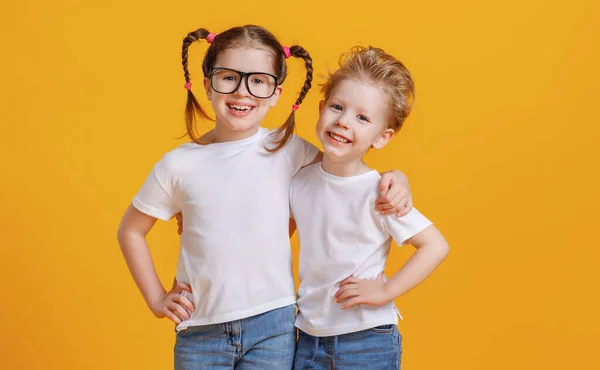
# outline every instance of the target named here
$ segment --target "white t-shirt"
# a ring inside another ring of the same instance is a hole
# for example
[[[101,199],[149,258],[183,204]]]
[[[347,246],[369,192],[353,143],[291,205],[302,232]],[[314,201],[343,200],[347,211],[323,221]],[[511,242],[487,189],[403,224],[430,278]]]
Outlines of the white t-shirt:
[[[432,223],[415,209],[401,219],[394,215],[382,216],[375,208],[378,186],[381,176],[375,170],[353,177],[340,177],[326,173],[318,163],[302,169],[293,179],[290,191],[290,208],[298,229],[300,244],[299,268],[300,284],[297,303],[299,310],[296,326],[308,334],[319,337],[345,334],[388,324],[397,324],[399,315],[393,301],[381,307],[360,304],[342,311],[341,304],[336,303],[334,296],[343,280],[350,276],[362,279],[375,279],[384,270],[392,238],[399,246]]]
[[[268,153],[264,147],[271,139],[268,129],[261,128],[252,136],[238,141],[200,145],[193,143],[184,144],[168,153],[157,163],[139,192],[133,200],[133,205],[142,212],[162,220],[168,220],[179,211],[183,211],[184,223],[176,277],[178,281],[190,284],[193,291],[191,299],[196,308],[189,319],[178,325],[178,330],[191,326],[207,325],[241,319],[295,303],[295,293],[289,237],[289,188],[291,180],[300,168],[313,161],[318,152],[316,147],[295,135],[284,148],[275,153]]]

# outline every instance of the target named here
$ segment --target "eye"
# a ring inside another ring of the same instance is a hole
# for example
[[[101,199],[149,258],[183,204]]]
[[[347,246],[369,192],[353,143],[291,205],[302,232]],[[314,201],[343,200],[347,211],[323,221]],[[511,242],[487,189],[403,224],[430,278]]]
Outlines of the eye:
[[[235,81],[237,80],[236,76],[232,75],[224,75],[222,78],[223,80],[228,81]]]
[[[358,115],[357,118],[362,121],[366,122],[370,122],[368,118],[366,116],[362,115]]]
[[[330,107],[335,110],[340,111],[342,110],[342,107],[340,105],[336,104],[331,104]]]
[[[262,79],[257,77],[254,77],[251,81],[251,83],[256,85],[263,84],[266,82]]]

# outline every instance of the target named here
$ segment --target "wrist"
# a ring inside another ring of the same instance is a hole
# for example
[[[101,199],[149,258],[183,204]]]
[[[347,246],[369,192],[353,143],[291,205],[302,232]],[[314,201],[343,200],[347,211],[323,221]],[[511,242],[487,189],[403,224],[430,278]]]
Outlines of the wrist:
[[[384,304],[388,303],[394,300],[396,297],[393,291],[392,292],[392,288],[389,284],[389,282],[385,282],[383,285],[383,294]]]
[[[147,306],[151,309],[165,296],[167,292],[164,288],[161,289],[151,293],[146,300],[146,302]]]

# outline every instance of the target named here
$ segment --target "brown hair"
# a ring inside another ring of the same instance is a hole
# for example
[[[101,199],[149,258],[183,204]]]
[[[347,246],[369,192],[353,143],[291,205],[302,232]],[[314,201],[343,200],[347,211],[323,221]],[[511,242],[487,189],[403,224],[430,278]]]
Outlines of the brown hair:
[[[356,46],[340,57],[339,63],[340,67],[337,71],[330,75],[326,82],[322,85],[321,90],[327,101],[337,84],[343,80],[352,79],[365,80],[374,84],[386,94],[389,100],[390,110],[390,120],[388,127],[398,132],[411,111],[415,94],[415,87],[411,75],[403,63],[379,48],[371,47],[362,47]]]
[[[205,55],[202,66],[204,77],[209,77],[211,70],[214,66],[218,55],[225,50],[238,47],[246,46],[265,48],[273,53],[275,74],[279,76],[278,85],[284,83],[287,73],[287,69],[284,52],[284,48],[274,35],[262,27],[253,25],[244,25],[246,26],[235,27],[217,35],[212,42]],[[185,113],[186,128],[188,137],[194,142],[201,144],[196,133],[195,122],[196,114],[206,119],[212,120],[206,113],[194,95],[191,89],[188,89]],[[304,48],[298,45],[289,47],[291,56],[303,59],[307,70],[306,79],[295,104],[300,105],[311,87],[313,69],[311,56]],[[188,34],[183,40],[182,53],[182,62],[186,84],[190,82],[190,75],[188,69],[188,48],[194,42],[200,39],[206,39],[210,33],[205,28],[201,28]],[[282,148],[290,139],[294,131],[295,121],[295,113],[293,109],[286,122],[273,133],[277,138],[275,147],[267,150],[274,152]]]

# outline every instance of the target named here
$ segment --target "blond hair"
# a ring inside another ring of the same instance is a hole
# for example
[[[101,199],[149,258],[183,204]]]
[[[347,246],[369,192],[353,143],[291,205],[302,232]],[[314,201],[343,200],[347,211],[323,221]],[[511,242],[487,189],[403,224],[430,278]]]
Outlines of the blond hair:
[[[415,94],[415,87],[410,73],[403,63],[379,48],[356,46],[340,57],[339,63],[340,67],[337,71],[330,75],[326,82],[320,88],[327,102],[335,88],[342,80],[353,79],[362,80],[373,84],[380,89],[388,97],[390,121],[388,127],[398,132],[411,111]]]

